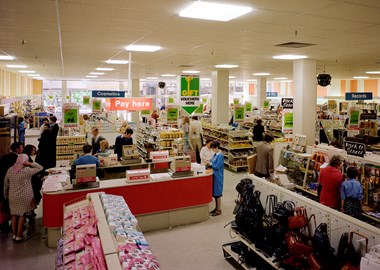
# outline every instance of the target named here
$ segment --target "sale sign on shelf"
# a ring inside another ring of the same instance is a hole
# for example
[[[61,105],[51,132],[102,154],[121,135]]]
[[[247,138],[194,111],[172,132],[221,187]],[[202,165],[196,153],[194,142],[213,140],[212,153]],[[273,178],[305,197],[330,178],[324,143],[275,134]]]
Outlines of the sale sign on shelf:
[[[153,106],[153,102],[152,98],[114,98],[110,99],[106,99],[106,110],[111,111],[119,110],[132,111],[152,110]]]

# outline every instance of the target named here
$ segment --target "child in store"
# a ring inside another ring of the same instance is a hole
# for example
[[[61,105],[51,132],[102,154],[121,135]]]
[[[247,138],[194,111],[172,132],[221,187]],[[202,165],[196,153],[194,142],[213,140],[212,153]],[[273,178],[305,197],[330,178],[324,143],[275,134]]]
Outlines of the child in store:
[[[357,179],[358,172],[355,167],[349,167],[347,170],[347,179],[342,183],[340,188],[341,196],[341,211],[353,217],[360,219],[362,215],[361,204],[362,199],[363,201],[364,195],[362,185]]]

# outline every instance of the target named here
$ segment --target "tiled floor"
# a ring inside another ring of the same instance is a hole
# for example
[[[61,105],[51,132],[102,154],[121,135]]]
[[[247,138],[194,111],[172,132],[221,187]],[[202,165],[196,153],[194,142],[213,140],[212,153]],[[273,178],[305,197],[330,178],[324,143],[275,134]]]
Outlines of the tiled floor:
[[[236,269],[232,265],[223,258],[222,249],[222,244],[231,240],[228,230],[223,227],[234,218],[232,214],[236,194],[235,187],[239,180],[244,177],[244,173],[234,173],[225,170],[224,194],[222,201],[222,205],[223,215],[216,217],[212,217],[206,222],[159,231],[147,233],[145,235],[149,244],[164,270],[176,270],[231,269]],[[11,234],[7,235],[2,234],[0,238],[0,270],[37,270],[53,269],[56,251],[55,249],[51,249],[46,246],[46,239],[43,239],[42,234],[41,219],[38,219],[37,230],[27,242],[14,244],[11,238]],[[212,202],[209,209],[213,209],[214,205]]]

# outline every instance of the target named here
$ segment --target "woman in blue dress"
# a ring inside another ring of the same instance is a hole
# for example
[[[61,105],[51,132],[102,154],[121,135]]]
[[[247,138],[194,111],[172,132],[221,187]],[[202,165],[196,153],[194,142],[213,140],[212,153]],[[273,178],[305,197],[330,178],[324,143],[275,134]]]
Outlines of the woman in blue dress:
[[[214,154],[212,158],[208,163],[208,164],[213,170],[213,179],[212,196],[214,197],[216,205],[215,209],[211,212],[212,217],[213,216],[217,216],[222,214],[221,207],[221,199],[223,191],[224,175],[224,156],[222,152],[220,150],[220,143],[217,141],[213,141],[210,146]]]

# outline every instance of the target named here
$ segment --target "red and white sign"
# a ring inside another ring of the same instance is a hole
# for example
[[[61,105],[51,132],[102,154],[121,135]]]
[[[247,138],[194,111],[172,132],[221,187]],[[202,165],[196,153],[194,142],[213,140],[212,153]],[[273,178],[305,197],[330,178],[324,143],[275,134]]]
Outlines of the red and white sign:
[[[106,99],[106,107],[105,109],[109,111],[120,110],[135,111],[148,110],[152,110],[153,106],[153,102],[152,98],[109,98],[111,99]]]

